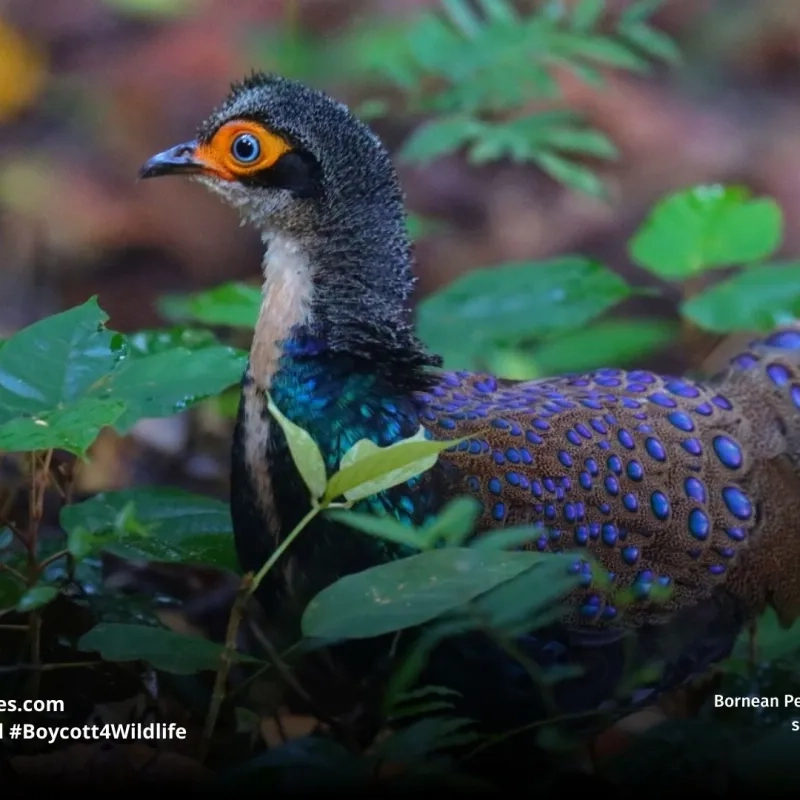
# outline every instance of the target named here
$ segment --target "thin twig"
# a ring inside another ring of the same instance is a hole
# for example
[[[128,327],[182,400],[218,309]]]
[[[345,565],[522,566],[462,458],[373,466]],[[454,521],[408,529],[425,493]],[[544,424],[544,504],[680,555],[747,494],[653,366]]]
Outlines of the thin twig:
[[[7,564],[0,562],[0,572],[6,572],[14,577],[27,586],[27,578],[21,573],[12,567]]]
[[[198,759],[202,762],[207,758],[211,741],[225,695],[228,677],[236,648],[238,629],[245,607],[250,595],[253,578],[253,573],[247,573],[243,578],[237,592],[228,622],[226,633],[225,646],[221,654],[220,665],[217,671],[212,696],[199,747]]]
[[[105,662],[101,660],[90,661],[74,662],[35,664],[18,664],[10,666],[4,666],[0,667],[0,674],[5,674],[20,671],[47,672],[63,669],[102,666]]]

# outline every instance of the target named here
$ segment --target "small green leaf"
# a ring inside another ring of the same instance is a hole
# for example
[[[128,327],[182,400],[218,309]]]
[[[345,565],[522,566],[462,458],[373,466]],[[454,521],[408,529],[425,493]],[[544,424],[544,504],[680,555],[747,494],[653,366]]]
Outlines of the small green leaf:
[[[629,42],[652,57],[671,64],[679,64],[682,60],[680,50],[671,38],[662,32],[643,23],[634,22],[620,26],[619,33]]]
[[[23,583],[7,571],[0,569],[0,615],[16,608],[18,602],[27,589]]]
[[[473,533],[477,520],[481,512],[481,505],[474,497],[458,497],[448,503],[440,512],[435,520],[420,532],[429,547],[433,547],[440,541],[452,546],[459,546]]]
[[[122,662],[142,660],[148,662],[156,669],[175,674],[193,674],[201,671],[216,670],[219,666],[223,646],[204,638],[185,635],[162,628],[140,625],[113,623],[100,623],[83,635],[79,641],[78,648],[83,651],[98,651],[106,661]],[[240,653],[234,653],[234,660],[239,662],[260,663],[257,659]]]
[[[486,531],[475,537],[469,545],[472,549],[487,550],[500,550],[515,549],[539,539],[547,530],[542,524],[515,527]]]
[[[29,589],[21,596],[16,605],[16,609],[21,612],[28,612],[46,605],[56,598],[59,594],[59,590],[56,586],[42,585],[38,585]]]
[[[216,499],[192,494],[179,489],[157,488],[145,488],[102,493],[82,502],[65,506],[61,512],[60,522],[68,536],[68,547],[75,557],[81,559],[104,548],[123,556],[182,563],[204,563],[238,571],[238,561],[233,545],[232,522],[228,505]]]
[[[325,493],[327,478],[324,460],[318,446],[308,432],[285,417],[274,403],[271,397],[267,395],[269,412],[275,417],[282,429],[287,441],[294,463],[310,492],[313,501],[317,501]]]
[[[536,153],[533,158],[536,163],[549,175],[556,180],[571,188],[597,198],[603,198],[606,194],[605,186],[599,178],[589,169],[566,159],[554,153],[542,150]]]
[[[608,66],[639,73],[650,73],[650,66],[647,61],[622,44],[610,38],[599,36],[590,37],[580,36],[576,34],[563,34],[562,38],[575,37],[568,40],[568,49],[573,57],[598,63]]]
[[[473,599],[539,564],[544,556],[540,553],[489,551],[459,548],[443,548],[399,559],[343,578],[320,592],[308,605],[302,618],[302,628],[304,636],[328,639],[353,639],[373,637],[420,625],[461,607]]]
[[[800,262],[787,262],[749,267],[730,278],[713,286],[684,302],[680,308],[682,315],[704,329],[720,333],[726,333],[742,330],[756,330],[765,332],[779,325],[800,318]]]
[[[177,326],[169,329],[143,330],[127,335],[128,352],[134,356],[148,356],[153,355],[177,348],[183,348],[190,351],[219,346],[219,341],[212,331],[207,329],[191,328]]]
[[[623,24],[628,24],[642,22],[648,19],[660,8],[664,5],[665,0],[637,0],[622,11],[621,20]]]
[[[600,19],[605,9],[605,0],[580,0],[574,8],[572,12],[572,26],[574,30],[584,33],[592,30],[596,25]]]
[[[436,462],[441,451],[453,446],[463,439],[442,441],[426,440],[422,425],[417,434],[407,439],[382,448],[369,440],[360,440],[342,457],[339,470],[329,480],[324,497],[325,501],[330,502],[341,496],[352,502],[371,496],[411,479],[430,469]]]
[[[710,269],[748,263],[769,256],[781,243],[783,220],[780,207],[771,199],[751,199],[750,191],[742,187],[701,186],[670,195],[656,206],[630,243],[631,257],[644,268],[666,280],[684,280]]]
[[[373,514],[361,513],[343,509],[333,509],[326,512],[326,516],[334,521],[348,526],[360,532],[401,545],[417,549],[424,549],[425,544],[417,532],[391,517],[380,517]]]
[[[481,133],[483,126],[481,122],[471,117],[463,115],[444,116],[428,121],[414,131],[406,141],[398,156],[407,162],[418,163],[429,162],[459,149]]]
[[[239,282],[227,282],[208,290],[191,295],[188,299],[187,310],[193,319],[207,325],[251,329],[255,327],[263,298],[261,287]]]
[[[61,408],[28,417],[21,417],[11,420],[0,426],[0,451],[13,452],[59,449],[84,457],[89,446],[94,442],[102,428],[112,425],[121,417],[127,407],[120,401],[84,397]]]

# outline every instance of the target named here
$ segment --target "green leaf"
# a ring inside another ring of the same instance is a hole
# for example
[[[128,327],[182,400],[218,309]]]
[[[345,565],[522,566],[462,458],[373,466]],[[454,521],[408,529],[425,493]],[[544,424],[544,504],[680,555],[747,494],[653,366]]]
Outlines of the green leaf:
[[[401,545],[417,549],[424,549],[425,544],[417,532],[391,517],[382,517],[372,514],[355,512],[343,509],[334,509],[326,512],[326,516],[334,521],[348,526],[360,532]]]
[[[548,530],[541,524],[526,526],[520,526],[487,531],[480,534],[469,544],[469,548],[483,550],[499,550],[516,549],[541,537]]]
[[[620,26],[619,32],[626,40],[652,57],[660,59],[671,64],[679,64],[682,59],[680,50],[671,38],[665,34],[643,23],[634,22]]]
[[[328,639],[353,639],[373,637],[420,625],[461,607],[473,599],[539,564],[543,554],[526,552],[483,551],[463,548],[444,548],[402,558],[343,578],[320,592],[307,606],[302,619],[302,628],[304,636]]]
[[[601,180],[590,170],[551,152],[541,151],[534,155],[534,161],[549,175],[556,180],[571,188],[596,198],[603,198],[606,193],[605,187]]]
[[[773,609],[769,609],[758,619],[756,638],[756,657],[758,662],[773,664],[782,660],[794,658],[800,651],[800,622],[796,622],[789,628],[782,627]],[[750,654],[750,638],[749,631],[743,631],[737,640],[731,656],[732,659],[749,660]]]
[[[406,141],[399,154],[400,158],[411,163],[427,163],[459,149],[481,133],[483,125],[480,121],[462,114],[450,116],[444,116],[430,120],[415,130]]]
[[[512,263],[488,269],[473,270],[421,302],[417,310],[417,324],[419,335],[433,351],[442,354],[448,369],[475,369],[475,359],[493,343],[515,343],[528,339],[541,338],[581,328],[630,295],[631,289],[623,279],[599,263],[582,257],[569,256],[549,261]]]
[[[726,333],[741,330],[768,331],[781,324],[800,318],[800,261],[748,267],[728,280],[719,283],[684,302],[680,308],[682,315],[704,329],[720,333]]]
[[[233,545],[232,522],[228,505],[216,499],[192,494],[178,489],[158,488],[140,489],[101,493],[83,502],[65,506],[61,511],[60,522],[67,534],[69,547],[75,558],[82,558],[106,548],[123,556],[179,563],[205,563],[238,571],[238,561]]]
[[[371,496],[411,479],[430,469],[436,462],[441,451],[453,446],[463,440],[434,441],[425,439],[425,429],[421,426],[415,436],[382,448],[366,438],[356,442],[341,459],[340,468],[329,480],[324,497],[325,501],[330,502],[341,496],[352,502]]]
[[[211,347],[219,346],[219,341],[212,331],[206,329],[190,328],[178,326],[170,329],[145,330],[136,332],[127,336],[128,352],[134,356],[147,356],[179,348],[193,351]]]
[[[457,546],[464,542],[473,532],[478,518],[481,512],[481,504],[473,497],[458,497],[451,501],[441,510],[436,519],[422,530],[421,534],[429,547],[433,547],[439,542]]]
[[[585,33],[593,29],[600,19],[605,9],[605,0],[580,0],[574,8],[572,12],[572,26],[574,30]]]
[[[660,8],[664,5],[665,0],[637,0],[631,4],[622,12],[621,19],[622,24],[629,24],[638,22],[642,22],[649,18]]]
[[[536,367],[536,374],[545,375],[592,370],[612,364],[617,367],[622,367],[671,343],[678,333],[678,325],[672,321],[653,318],[617,319],[600,322],[582,329],[568,332],[557,337],[537,344],[530,356]]]
[[[285,417],[274,403],[271,397],[267,393],[268,408],[271,414],[275,417],[282,429],[287,441],[294,463],[310,492],[313,501],[317,501],[325,492],[327,481],[326,469],[323,457],[316,443],[308,432]]]
[[[100,623],[81,637],[77,647],[83,651],[98,651],[106,661],[123,662],[142,660],[148,662],[156,669],[175,674],[193,674],[200,671],[217,670],[224,646],[203,638],[185,635],[161,628],[148,626],[116,623]],[[257,659],[240,653],[234,653],[234,661],[261,664]]]
[[[125,411],[125,404],[119,401],[82,398],[65,407],[29,417],[19,417],[0,425],[0,451],[18,452],[53,449],[62,449],[83,458],[89,446],[94,442],[102,428],[114,424]]]
[[[84,304],[44,319],[23,329],[10,338],[0,350],[0,425],[22,415],[35,415],[53,411],[83,397],[95,383],[111,371],[122,354],[122,341],[119,335],[105,329],[104,325],[108,317],[98,306],[97,299],[93,297]]]
[[[246,366],[247,354],[231,347],[215,346],[193,351],[180,347],[149,356],[129,357],[123,360],[113,372],[102,380],[92,390],[93,395],[105,399],[125,401],[127,409],[113,426],[121,433],[127,433],[140,419],[169,416],[181,412],[197,402],[218,394],[227,388],[239,382]]]
[[[751,200],[750,191],[742,187],[701,186],[670,195],[657,205],[630,243],[631,258],[654,274],[667,280],[684,280],[710,269],[746,263],[769,256],[780,245],[783,221],[780,207],[771,199]]]
[[[24,592],[16,604],[16,609],[21,612],[28,612],[46,605],[56,598],[59,594],[59,590],[56,586],[43,585],[39,585],[31,588]]]
[[[575,34],[562,34],[562,44],[567,44],[567,50],[573,57],[591,61],[605,65],[638,73],[646,73],[651,70],[648,62],[620,43],[611,38],[599,36],[591,37],[579,36]]]
[[[0,569],[0,615],[16,608],[18,602],[25,592],[26,588],[24,584],[15,577],[4,570]]]
[[[208,325],[252,329],[256,324],[262,301],[262,292],[260,287],[238,282],[227,282],[211,289],[191,295],[187,300],[186,310],[194,320]]]

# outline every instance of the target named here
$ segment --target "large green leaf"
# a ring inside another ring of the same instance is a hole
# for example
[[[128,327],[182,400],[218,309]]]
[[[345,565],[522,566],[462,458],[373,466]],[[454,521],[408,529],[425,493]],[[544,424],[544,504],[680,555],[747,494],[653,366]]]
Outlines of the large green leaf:
[[[770,256],[781,242],[783,219],[780,207],[773,199],[751,199],[751,193],[743,187],[700,186],[673,194],[658,203],[630,243],[630,251],[633,259],[651,272],[667,280],[684,280],[710,269],[748,263]]]
[[[185,563],[205,563],[238,571],[238,562],[233,545],[232,522],[228,505],[212,498],[196,495],[176,489],[154,488],[102,493],[80,503],[65,506],[61,513],[61,524],[68,534],[70,547],[74,548],[76,557],[84,557],[105,548],[126,556],[142,556],[155,560]]]
[[[247,355],[235,348],[216,346],[193,351],[183,348],[162,351],[150,356],[128,357],[120,361],[115,370],[93,389],[93,395],[108,399],[123,399],[127,409],[113,427],[125,434],[142,418],[168,416],[184,410],[198,401],[217,394],[240,380],[246,365]]]
[[[44,319],[23,329],[10,338],[0,350],[0,423],[5,423],[19,416],[40,414],[63,408],[69,403],[79,399],[91,390],[94,384],[110,372],[124,352],[123,338],[104,328],[107,317],[93,297],[84,304]]]
[[[684,302],[681,307],[681,313],[701,327],[714,332],[725,333],[740,330],[756,330],[767,331],[782,323],[800,318],[800,261],[750,267]]]
[[[125,405],[122,401],[83,397],[64,407],[30,416],[24,416],[13,419],[0,426],[0,451],[12,452],[53,449],[57,448],[82,456],[97,437],[102,428],[114,424],[125,411]]]
[[[176,674],[193,674],[200,671],[217,670],[223,646],[203,638],[191,636],[156,627],[117,623],[100,623],[83,635],[77,646],[84,651],[98,651],[106,661],[146,661],[159,670]],[[240,662],[260,663],[257,659],[236,652],[233,659]]]
[[[600,263],[581,257],[573,256],[541,262],[512,263],[490,269],[472,271],[422,302],[418,310],[418,330],[421,337],[433,350],[442,354],[449,368],[474,368],[473,358],[493,342],[513,343],[579,329],[630,295],[631,290],[625,281]]]
[[[308,605],[301,621],[304,636],[328,639],[351,639],[372,637],[424,624],[448,612],[458,609],[475,598],[541,563],[545,555],[529,552],[510,552],[457,548],[445,548],[425,552],[388,563],[345,577],[320,592]]]

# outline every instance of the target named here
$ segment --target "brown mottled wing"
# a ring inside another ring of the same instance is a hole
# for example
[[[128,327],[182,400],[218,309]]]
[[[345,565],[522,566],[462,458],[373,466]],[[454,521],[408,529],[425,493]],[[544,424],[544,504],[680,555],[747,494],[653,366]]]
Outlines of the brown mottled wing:
[[[542,551],[590,552],[605,568],[615,589],[630,588],[637,600],[624,614],[614,605],[613,594],[590,585],[576,594],[571,620],[582,625],[637,624],[705,598],[725,580],[748,544],[760,512],[748,489],[753,463],[744,444],[754,435],[747,417],[716,389],[686,380],[662,378],[645,371],[600,370],[589,375],[538,382],[501,385],[491,376],[449,372],[425,400],[424,424],[437,439],[482,432],[441,457],[459,470],[464,491],[483,501],[482,529],[543,522],[549,530],[530,545]],[[667,601],[649,599],[659,584],[674,589]],[[589,584],[588,562],[580,563]]]

